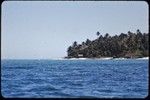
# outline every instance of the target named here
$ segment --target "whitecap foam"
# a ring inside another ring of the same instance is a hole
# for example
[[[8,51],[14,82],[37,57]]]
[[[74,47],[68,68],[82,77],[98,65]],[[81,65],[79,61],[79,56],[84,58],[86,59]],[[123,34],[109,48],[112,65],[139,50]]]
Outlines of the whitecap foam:
[[[148,57],[145,57],[141,58],[137,58],[137,60],[148,60],[150,58]]]

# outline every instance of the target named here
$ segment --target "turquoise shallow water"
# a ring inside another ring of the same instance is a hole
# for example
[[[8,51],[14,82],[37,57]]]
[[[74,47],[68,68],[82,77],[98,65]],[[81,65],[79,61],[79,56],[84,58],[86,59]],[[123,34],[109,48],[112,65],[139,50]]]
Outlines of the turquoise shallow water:
[[[30,98],[28,97],[37,98],[61,98],[65,97],[70,98],[78,97],[110,98],[114,98],[112,97],[121,98],[145,98],[148,94],[148,60],[140,60],[129,59],[125,60],[1,60],[1,92],[3,97],[19,97]]]

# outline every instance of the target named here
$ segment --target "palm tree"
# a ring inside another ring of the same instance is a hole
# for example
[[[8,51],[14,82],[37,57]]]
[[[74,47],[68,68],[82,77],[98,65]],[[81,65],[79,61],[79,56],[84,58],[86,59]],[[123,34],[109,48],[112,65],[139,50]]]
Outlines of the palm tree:
[[[73,43],[73,47],[76,47],[77,46],[77,42],[76,41]]]
[[[141,32],[138,28],[136,32],[137,34],[141,34]]]
[[[109,37],[109,34],[107,32],[104,37],[107,38]]]
[[[100,34],[99,30],[96,34],[98,37]]]
[[[88,38],[86,41],[86,45],[89,45],[90,41],[91,42]]]

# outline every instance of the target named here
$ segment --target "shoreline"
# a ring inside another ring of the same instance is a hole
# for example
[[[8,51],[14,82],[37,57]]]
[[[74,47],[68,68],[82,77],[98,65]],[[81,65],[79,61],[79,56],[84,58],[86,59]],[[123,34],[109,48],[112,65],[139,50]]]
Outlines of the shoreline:
[[[54,58],[40,59],[1,59],[1,61],[6,60],[149,60],[149,57],[135,58],[122,58],[124,57],[116,58],[111,57],[97,58],[66,58],[62,57],[60,58]]]
[[[60,60],[127,60],[131,59],[140,60],[149,60],[149,57],[135,58],[126,58],[122,57],[118,58],[109,57],[106,57],[102,58],[67,58],[57,59]]]

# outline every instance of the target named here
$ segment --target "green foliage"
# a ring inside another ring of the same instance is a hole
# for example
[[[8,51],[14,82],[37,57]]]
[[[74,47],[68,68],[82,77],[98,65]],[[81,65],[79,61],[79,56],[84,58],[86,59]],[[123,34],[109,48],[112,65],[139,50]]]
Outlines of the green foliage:
[[[77,42],[75,41],[72,46],[69,46],[67,51],[69,59],[70,58],[74,57],[76,58],[81,57],[82,54],[82,57],[91,58],[109,57],[142,57],[149,56],[149,37],[149,33],[140,33],[142,32],[138,29],[135,33],[128,31],[129,32],[127,34],[123,33],[119,34],[121,35],[110,36],[107,32],[103,37],[98,31],[97,34],[98,38],[92,41],[88,39],[84,42],[81,43],[83,44],[77,44]]]

